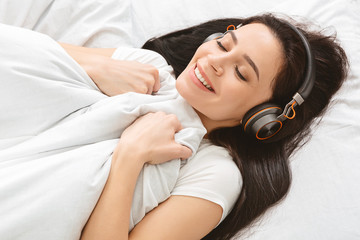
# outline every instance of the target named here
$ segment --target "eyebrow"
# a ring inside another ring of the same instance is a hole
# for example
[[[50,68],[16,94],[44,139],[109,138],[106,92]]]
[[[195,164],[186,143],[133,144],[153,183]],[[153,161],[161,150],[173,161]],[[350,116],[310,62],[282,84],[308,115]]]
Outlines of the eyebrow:
[[[229,31],[232,38],[235,44],[237,44],[237,38],[233,31]]]
[[[259,81],[259,72],[258,68],[254,62],[252,60],[247,54],[243,54],[243,56],[248,63],[253,69],[255,72],[258,79]],[[230,34],[235,44],[237,44],[238,41],[236,36],[234,32],[232,31],[230,31]]]
[[[259,71],[256,65],[252,60],[247,54],[243,54],[243,56],[245,59],[254,70],[259,81]]]

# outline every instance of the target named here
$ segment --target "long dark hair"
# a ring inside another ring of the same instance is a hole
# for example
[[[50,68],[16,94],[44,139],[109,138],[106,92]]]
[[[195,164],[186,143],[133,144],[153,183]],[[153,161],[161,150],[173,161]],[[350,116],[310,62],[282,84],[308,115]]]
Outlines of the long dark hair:
[[[334,36],[327,36],[318,31],[308,31],[305,26],[293,23],[299,28],[308,39],[315,58],[316,70],[316,79],[312,92],[306,101],[297,109],[295,118],[284,123],[282,130],[275,136],[271,142],[261,142],[246,135],[241,126],[216,129],[209,134],[209,139],[215,144],[227,148],[241,172],[243,179],[243,188],[235,205],[230,213],[219,226],[202,239],[221,240],[229,239],[242,231],[257,219],[268,209],[284,198],[290,188],[291,176],[288,160],[291,154],[299,147],[304,144],[309,134],[310,124],[323,113],[335,92],[339,89],[347,74],[348,64],[346,54],[337,42]],[[246,24],[257,22],[265,24],[279,40],[283,47],[284,64],[274,80],[272,102],[283,106],[290,101],[293,95],[302,84],[306,57],[304,48],[297,34],[280,19],[271,14],[265,14],[248,18],[238,19],[231,18],[214,20],[189,28],[171,33],[161,37],[151,39],[144,44],[143,48],[153,50],[161,54],[173,68],[176,76],[182,72],[190,61],[195,52],[207,36],[216,32],[223,32],[230,25]]]

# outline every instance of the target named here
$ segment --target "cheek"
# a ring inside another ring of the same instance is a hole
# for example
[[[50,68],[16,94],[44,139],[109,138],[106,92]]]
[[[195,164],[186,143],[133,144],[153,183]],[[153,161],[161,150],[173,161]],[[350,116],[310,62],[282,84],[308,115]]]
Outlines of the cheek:
[[[247,101],[246,96],[242,95],[241,97],[239,94],[227,94],[219,106],[219,110],[218,114],[228,119],[231,119],[240,121],[243,117],[248,108],[247,105]]]
[[[246,96],[242,95],[238,91],[234,91],[234,87],[233,89],[226,89],[229,91],[224,91],[219,95],[213,98],[207,98],[205,102],[200,103],[196,103],[196,107],[200,107],[197,110],[201,112],[209,118],[216,121],[226,121],[230,120],[239,122],[242,118],[245,113],[246,106]]]
[[[185,71],[184,72],[180,74],[176,81],[176,85],[175,85],[178,92],[191,106],[194,106],[195,103],[196,105],[197,99],[191,86],[191,82],[190,81],[186,76],[187,75]]]
[[[187,89],[188,88],[186,82],[185,77],[184,79],[185,72],[186,71],[182,72],[176,80],[176,85],[175,85],[177,90],[181,96],[185,98],[186,93],[188,92]]]
[[[252,87],[246,86],[248,84],[244,82],[244,86],[238,87],[239,88],[233,87],[234,88],[229,87],[226,94],[223,95],[220,103],[219,101],[220,110],[222,115],[232,119],[241,120],[244,116],[250,109],[263,102],[267,99],[263,92],[259,92],[255,90]]]

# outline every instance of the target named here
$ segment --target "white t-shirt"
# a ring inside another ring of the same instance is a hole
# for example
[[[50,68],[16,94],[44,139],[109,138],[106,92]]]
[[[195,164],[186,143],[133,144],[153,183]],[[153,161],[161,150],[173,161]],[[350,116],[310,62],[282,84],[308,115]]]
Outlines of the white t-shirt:
[[[179,176],[171,195],[179,195],[196,197],[205,199],[220,205],[223,209],[223,214],[220,223],[228,214],[231,210],[240,193],[242,186],[242,180],[240,172],[226,149],[212,144],[204,138],[195,156],[188,160],[186,164],[181,168]]]

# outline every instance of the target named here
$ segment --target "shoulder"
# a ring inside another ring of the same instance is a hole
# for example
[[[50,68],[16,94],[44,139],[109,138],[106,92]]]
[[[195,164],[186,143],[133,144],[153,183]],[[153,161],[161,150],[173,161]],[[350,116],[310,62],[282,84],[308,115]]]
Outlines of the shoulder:
[[[232,208],[240,193],[242,185],[242,178],[239,170],[226,149],[218,146],[214,146],[206,140],[201,143],[201,144],[197,152],[181,169],[177,183],[171,195],[182,195],[202,198],[213,202],[219,205],[223,208],[223,212],[222,221]]]
[[[168,65],[165,59],[158,53],[157,52],[145,49],[134,48],[130,47],[118,47],[114,52],[112,56],[113,59],[121,60],[136,61],[146,64],[150,64],[158,68],[168,67]]]

